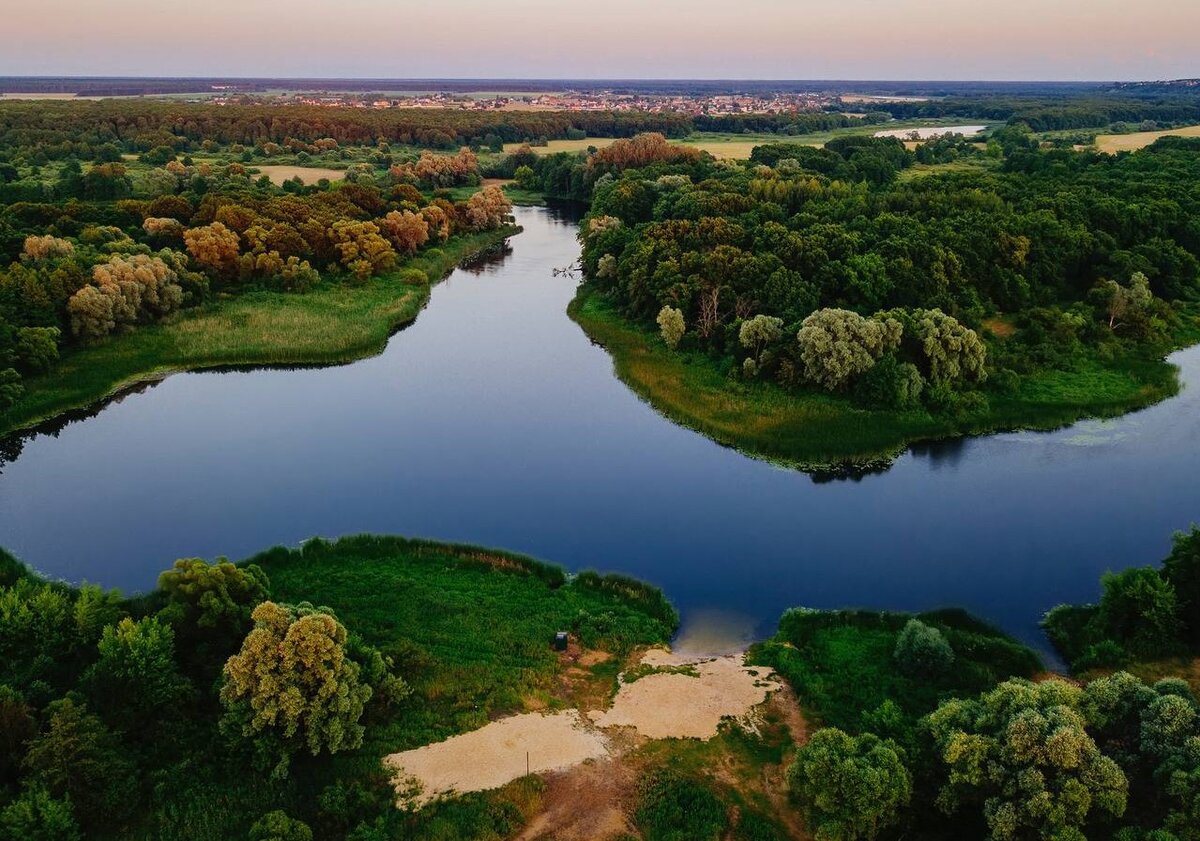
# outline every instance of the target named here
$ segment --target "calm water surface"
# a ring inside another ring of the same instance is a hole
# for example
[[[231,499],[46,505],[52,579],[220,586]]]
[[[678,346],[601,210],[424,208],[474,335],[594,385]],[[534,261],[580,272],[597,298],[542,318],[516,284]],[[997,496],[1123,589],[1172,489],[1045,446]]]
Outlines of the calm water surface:
[[[742,456],[661,418],[613,377],[611,359],[564,315],[576,282],[551,273],[576,258],[575,224],[559,211],[522,208],[511,254],[472,271],[460,270],[434,289],[430,306],[377,357],[337,368],[178,375],[106,407],[93,417],[29,439],[0,473],[0,543],[49,575],[135,590],[152,587],[158,572],[182,556],[241,558],[274,544],[360,532],[394,533],[503,547],[567,565],[628,573],[661,585],[685,615],[685,636],[766,634],[786,606],[861,606],[913,610],[962,605],[1040,646],[1037,618],[1054,603],[1094,599],[1102,571],[1160,560],[1174,531],[1200,519],[1200,396],[1195,388],[1148,410],[1112,422],[1086,422],[1058,432],[1007,434],[915,449],[883,474],[826,482]],[[1200,347],[1175,355],[1187,381],[1200,381]]]

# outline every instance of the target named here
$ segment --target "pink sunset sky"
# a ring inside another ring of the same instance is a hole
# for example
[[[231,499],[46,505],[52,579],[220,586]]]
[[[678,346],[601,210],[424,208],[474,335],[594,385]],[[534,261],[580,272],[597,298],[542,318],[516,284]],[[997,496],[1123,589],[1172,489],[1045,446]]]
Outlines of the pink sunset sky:
[[[367,77],[926,79],[1063,80],[1136,80],[1200,76],[1200,0],[1010,0],[986,4],[952,0],[608,0],[584,3],[573,0],[440,0],[341,0],[325,3],[267,0],[210,0],[200,3],[134,0],[103,4],[93,0],[13,0],[0,18],[4,47],[0,54],[0,75],[205,75]]]

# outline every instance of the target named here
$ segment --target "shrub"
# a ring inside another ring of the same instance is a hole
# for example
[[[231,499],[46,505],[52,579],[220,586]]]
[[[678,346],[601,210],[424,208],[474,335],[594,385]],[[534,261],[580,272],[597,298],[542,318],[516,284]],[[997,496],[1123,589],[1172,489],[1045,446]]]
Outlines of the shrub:
[[[428,276],[423,270],[412,267],[400,269],[396,277],[402,282],[414,285],[426,285],[430,282]]]
[[[663,341],[670,349],[676,349],[686,329],[683,313],[679,309],[668,306],[664,306],[660,311],[657,317],[657,321]]]
[[[700,782],[671,771],[661,770],[641,781],[635,820],[646,841],[715,841],[723,836],[729,825],[725,806],[711,790]]]
[[[955,657],[953,650],[940,631],[914,618],[909,621],[899,635],[894,651],[893,658],[899,669],[910,676],[934,676],[944,674],[953,664]]]

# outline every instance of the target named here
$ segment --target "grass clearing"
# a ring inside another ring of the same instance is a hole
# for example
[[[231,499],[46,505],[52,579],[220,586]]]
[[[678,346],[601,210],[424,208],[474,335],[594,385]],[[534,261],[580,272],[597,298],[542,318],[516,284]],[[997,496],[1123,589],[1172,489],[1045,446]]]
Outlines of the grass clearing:
[[[395,329],[414,320],[429,298],[429,286],[404,283],[396,271],[358,286],[328,282],[305,294],[257,291],[217,300],[196,309],[182,311],[163,324],[146,325],[66,355],[48,375],[26,379],[24,397],[0,417],[0,435],[25,428],[68,411],[84,408],[133,386],[184,370],[247,365],[332,364],[351,361],[380,351]],[[423,269],[429,278],[440,279],[462,260],[518,232],[508,228],[451,240],[440,249],[440,256],[419,255],[402,266]]]
[[[1200,125],[1159,131],[1101,135],[1095,137],[1095,145],[1099,151],[1111,154],[1115,154],[1119,152],[1134,151],[1150,145],[1160,138],[1167,136],[1200,137]]]
[[[924,410],[879,410],[859,407],[845,398],[818,392],[791,393],[769,382],[748,383],[730,379],[705,354],[679,354],[668,350],[658,337],[624,320],[585,283],[567,310],[572,318],[613,356],[617,377],[666,417],[747,454],[799,468],[820,468],[835,464],[868,464],[888,461],[912,443],[924,440],[1017,429],[1054,429],[1085,417],[1111,417],[1164,400],[1178,391],[1177,368],[1161,359],[1121,358],[1105,363],[1086,359],[1070,371],[1045,371],[1022,378],[1016,394],[989,393],[987,411],[965,417],[935,416]]]
[[[255,167],[260,175],[267,175],[273,184],[279,186],[293,178],[299,178],[306,185],[312,185],[323,179],[338,181],[345,177],[345,171],[331,168],[293,165],[259,165]]]
[[[658,591],[647,587],[638,594],[608,585],[611,579],[583,575],[567,579],[560,569],[523,556],[479,548],[389,537],[357,536],[330,543],[315,540],[294,551],[278,547],[249,560],[260,565],[270,577],[272,596],[283,601],[306,601],[331,607],[345,625],[391,656],[415,691],[398,716],[375,731],[379,755],[428,744],[480,727],[501,714],[526,710],[528,697],[541,697],[555,707],[551,692],[566,660],[550,646],[555,631],[569,630],[586,646],[617,650],[665,642],[674,630],[675,620],[661,615]]]

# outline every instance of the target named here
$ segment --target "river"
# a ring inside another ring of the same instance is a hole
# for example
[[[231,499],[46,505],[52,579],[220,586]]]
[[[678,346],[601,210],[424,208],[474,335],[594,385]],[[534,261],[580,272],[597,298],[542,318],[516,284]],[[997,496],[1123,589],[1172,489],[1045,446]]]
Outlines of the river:
[[[576,282],[551,272],[576,258],[575,222],[563,211],[529,208],[516,211],[525,232],[511,240],[511,254],[453,274],[434,289],[430,305],[376,357],[333,368],[180,374],[109,404],[92,416],[28,438],[0,472],[0,543],[48,575],[134,590],[152,587],[158,572],[179,556],[242,558],[270,545],[361,532],[394,533],[507,548],[566,565],[627,573],[662,586],[684,615],[686,633],[720,629],[735,636],[764,635],[788,606],[918,609],[963,605],[1037,647],[1045,647],[1036,621],[1055,603],[1093,600],[1103,571],[1162,559],[1172,532],[1200,519],[1200,392],[1193,388],[1150,409],[1112,421],[1082,423],[1056,432],[1005,434],[913,448],[885,472],[854,479],[822,480],[743,456],[662,418],[614,377],[611,359],[564,314]],[[1174,355],[1186,382],[1200,380],[1200,346]]]

